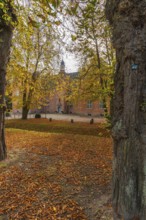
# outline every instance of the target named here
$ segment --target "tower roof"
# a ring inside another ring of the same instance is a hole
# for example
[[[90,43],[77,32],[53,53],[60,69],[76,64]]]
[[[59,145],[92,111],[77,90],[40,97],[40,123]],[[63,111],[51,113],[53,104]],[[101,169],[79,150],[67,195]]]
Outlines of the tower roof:
[[[60,67],[60,73],[63,73],[64,75],[65,71],[65,63],[63,59],[62,59]]]
[[[62,58],[61,65],[61,66],[65,66],[65,63],[63,59]]]

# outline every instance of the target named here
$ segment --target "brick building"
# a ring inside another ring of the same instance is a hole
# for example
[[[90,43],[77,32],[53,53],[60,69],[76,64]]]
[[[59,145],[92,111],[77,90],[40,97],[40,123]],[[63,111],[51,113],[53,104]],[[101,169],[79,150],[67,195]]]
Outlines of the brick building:
[[[102,102],[98,101],[98,100],[93,102],[90,100],[82,100],[75,104],[70,104],[65,100],[63,92],[61,93],[57,93],[49,100],[49,102],[48,106],[42,107],[41,112],[56,113],[74,114],[81,115],[100,116],[102,116],[104,113],[104,107]],[[65,72],[65,64],[63,60],[62,60],[59,74],[62,74],[63,77],[68,76],[73,80],[78,76],[78,72],[68,73]],[[65,91],[64,92],[65,94]]]

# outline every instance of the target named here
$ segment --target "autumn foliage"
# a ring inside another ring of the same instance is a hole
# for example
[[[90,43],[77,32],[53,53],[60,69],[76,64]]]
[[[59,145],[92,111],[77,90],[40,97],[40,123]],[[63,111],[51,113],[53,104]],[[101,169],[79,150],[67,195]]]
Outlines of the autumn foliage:
[[[112,153],[111,142],[108,131],[101,125],[96,124],[92,125],[84,123],[56,122],[50,122],[46,119],[32,119],[25,122],[18,120],[8,120],[6,126],[9,127],[6,131],[6,138],[8,149],[8,159],[0,164],[0,218],[16,220],[20,219],[33,220],[86,220],[103,219],[102,217],[107,215],[107,210],[111,210],[109,200],[105,202],[102,208],[99,205],[102,196],[106,194],[110,194],[111,168]],[[108,217],[107,219],[113,219]]]

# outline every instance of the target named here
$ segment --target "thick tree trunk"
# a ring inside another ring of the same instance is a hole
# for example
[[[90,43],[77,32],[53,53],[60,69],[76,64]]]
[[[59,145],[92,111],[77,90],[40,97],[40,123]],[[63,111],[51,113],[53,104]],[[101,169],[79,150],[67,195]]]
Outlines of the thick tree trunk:
[[[6,76],[6,68],[9,57],[11,41],[12,37],[12,29],[7,26],[3,27],[0,27],[1,31],[0,32],[0,160],[1,160],[5,159],[7,154],[6,153],[6,148],[4,130],[4,108],[5,110],[4,104],[5,106],[4,100],[5,94]]]
[[[146,1],[142,0],[107,0],[106,9],[106,14],[113,29],[113,43],[116,50],[117,62],[115,77],[115,94],[113,98],[112,113],[112,131],[114,142],[113,176],[113,199],[114,219],[129,220],[146,220],[146,107],[146,31]]]
[[[22,119],[26,120],[28,116],[29,108],[28,110],[27,106],[24,106],[22,109]]]

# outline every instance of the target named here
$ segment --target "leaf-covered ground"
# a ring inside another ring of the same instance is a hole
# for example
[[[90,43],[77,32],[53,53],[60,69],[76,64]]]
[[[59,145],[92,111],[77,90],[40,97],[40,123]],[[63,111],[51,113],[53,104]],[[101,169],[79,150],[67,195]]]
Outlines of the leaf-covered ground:
[[[103,125],[82,123],[76,123],[72,124],[68,122],[50,122],[46,119],[32,119],[27,121],[15,120],[11,120],[7,121],[6,138],[8,149],[8,159],[0,164],[0,219],[17,220],[17,219],[26,220],[89,220],[104,219],[108,220],[112,219],[110,199],[111,192],[110,188],[111,176],[112,146],[112,142],[108,132]]]

